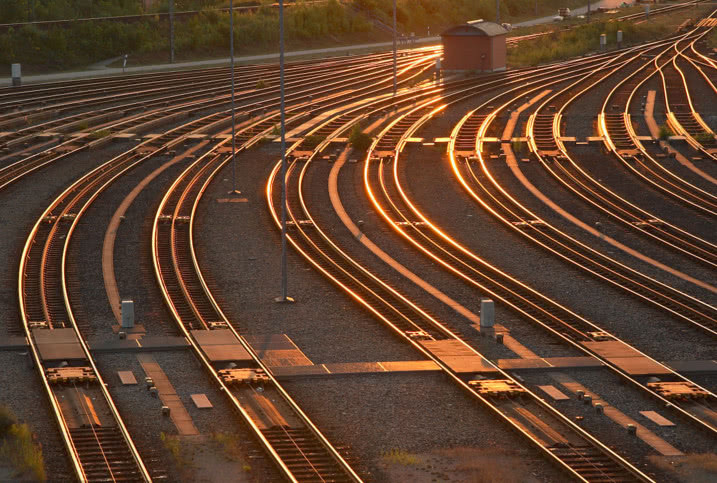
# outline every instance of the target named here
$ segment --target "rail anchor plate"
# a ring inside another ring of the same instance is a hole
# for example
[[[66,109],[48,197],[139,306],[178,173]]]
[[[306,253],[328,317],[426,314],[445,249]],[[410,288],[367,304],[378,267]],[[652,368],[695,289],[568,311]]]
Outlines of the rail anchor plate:
[[[496,397],[501,399],[512,398],[525,394],[526,390],[513,381],[502,379],[496,380],[472,380],[467,383],[476,390],[480,395],[485,396]]]
[[[709,393],[689,382],[678,381],[676,382],[655,382],[647,383],[647,386],[655,391],[662,396],[669,400],[703,399],[709,397]]]
[[[50,368],[46,369],[46,374],[50,384],[68,384],[73,383],[96,382],[97,378],[91,367],[60,367],[56,368]]]
[[[228,369],[220,370],[218,373],[223,382],[228,385],[253,384],[268,382],[270,377],[261,369],[247,368],[238,368],[236,369]]]

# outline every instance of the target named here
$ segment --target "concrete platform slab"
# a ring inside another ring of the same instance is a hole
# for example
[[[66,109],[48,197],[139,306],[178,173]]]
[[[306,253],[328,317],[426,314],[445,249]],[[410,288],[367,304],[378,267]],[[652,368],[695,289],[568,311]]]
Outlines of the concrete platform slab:
[[[242,361],[253,361],[252,357],[232,331],[228,329],[219,329],[215,330],[194,330],[190,332],[199,345],[205,353],[210,361],[215,362]]]
[[[580,343],[596,353],[621,369],[632,375],[663,375],[672,373],[669,369],[643,355],[633,348],[620,341],[589,341]]]
[[[249,353],[239,344],[229,344],[225,345],[212,345],[202,346],[202,349],[209,360],[213,362],[247,361],[253,360]]]
[[[139,339],[115,339],[98,342],[88,343],[91,352],[120,352],[127,351],[132,352],[155,351],[178,350],[184,350],[190,347],[188,341],[183,337],[156,336],[150,337],[143,337]]]
[[[26,348],[28,347],[28,343],[26,337],[9,336],[4,338],[0,342],[0,350],[16,350]]]
[[[419,360],[416,361],[361,362],[355,363],[341,363],[310,365],[299,366],[301,365],[278,366],[269,368],[273,375],[278,378],[285,378],[315,376],[333,376],[359,374],[409,373],[416,372],[433,372],[442,370],[435,362],[428,360]]]
[[[557,401],[566,400],[571,399],[555,387],[551,385],[545,385],[543,386],[537,386],[547,394],[553,399]]]
[[[175,425],[180,435],[197,435],[199,432],[193,423],[191,417],[184,406],[171,383],[162,368],[150,354],[138,354],[137,359],[148,377],[152,378],[154,384],[157,389],[158,395],[163,404],[170,408],[170,418]]]
[[[534,356],[530,358],[516,359],[498,359],[498,365],[501,369],[510,370],[554,370],[603,367],[604,363],[593,357],[567,357],[541,358]]]
[[[474,352],[460,341],[454,340],[444,340],[440,341],[420,341],[419,343],[456,373],[492,373],[499,372],[489,362]]]
[[[640,415],[641,414],[654,422],[660,426],[675,426],[675,424],[671,421],[662,416],[658,413],[654,411],[640,411]]]
[[[677,372],[685,374],[686,373],[713,374],[717,374],[717,361],[713,360],[696,360],[694,361],[676,361],[668,362],[667,365]]]
[[[69,327],[65,329],[32,329],[32,336],[37,346],[41,359],[45,361],[49,361],[80,360],[85,359],[85,354],[75,331]]]
[[[408,361],[386,362],[379,362],[378,364],[384,368],[388,372],[426,372],[441,371],[440,367],[434,362],[430,360],[420,361]]]
[[[246,339],[262,361],[270,366],[305,366],[312,365],[312,361],[306,356],[286,334],[269,334],[267,335],[259,335],[247,336]]]
[[[193,394],[190,396],[195,405],[199,409],[209,409],[214,407],[205,394]]]
[[[621,369],[632,375],[667,375],[671,374],[671,371],[663,366],[645,357],[616,357],[612,358],[607,358],[607,360]]]
[[[376,362],[361,362],[357,363],[338,363],[324,364],[329,373],[334,374],[355,374],[366,373],[385,372],[385,369]]]
[[[36,343],[39,344],[49,343],[54,344],[75,343],[79,343],[77,335],[74,329],[70,328],[63,328],[59,329],[32,329],[31,333]]]
[[[294,366],[274,367],[270,368],[272,374],[279,379],[286,378],[312,376],[328,375],[330,374],[326,368],[322,365],[309,365],[305,366]]]
[[[117,373],[123,385],[136,385],[137,381],[132,371],[118,371]]]

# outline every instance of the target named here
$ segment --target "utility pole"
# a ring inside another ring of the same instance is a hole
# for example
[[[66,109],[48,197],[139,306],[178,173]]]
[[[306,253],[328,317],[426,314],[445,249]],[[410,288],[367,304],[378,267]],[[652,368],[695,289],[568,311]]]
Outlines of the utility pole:
[[[281,303],[289,303],[294,302],[294,299],[288,296],[288,286],[287,247],[287,192],[286,181],[287,169],[286,150],[285,127],[285,100],[284,65],[284,29],[283,0],[279,0],[279,13],[280,67],[280,113],[281,135],[281,199],[282,203],[281,218],[282,251],[281,260],[282,277],[281,286],[281,296],[276,298],[275,301]]]
[[[232,190],[228,193],[233,194],[242,194],[237,188],[236,165],[236,149],[235,116],[235,74],[234,51],[234,37],[233,6],[233,0],[230,0],[230,58],[231,80],[231,102],[232,146]]]
[[[396,0],[393,0],[393,95],[395,96],[397,92],[397,35],[396,4]]]
[[[496,0],[496,23],[500,24],[500,0]]]
[[[591,9],[590,0],[588,0],[587,3],[587,8],[586,21],[589,22],[590,20]]]
[[[170,63],[174,63],[175,58],[174,37],[174,0],[169,0],[169,18],[170,40]]]

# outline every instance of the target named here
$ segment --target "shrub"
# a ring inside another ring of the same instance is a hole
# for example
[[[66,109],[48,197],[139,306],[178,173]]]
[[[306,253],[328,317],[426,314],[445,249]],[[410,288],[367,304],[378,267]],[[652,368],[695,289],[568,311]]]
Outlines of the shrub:
[[[673,134],[673,133],[669,126],[665,123],[663,123],[659,128],[659,137],[661,140],[665,140],[670,136]]]
[[[359,152],[365,152],[370,146],[372,142],[372,137],[363,131],[362,127],[357,123],[352,129],[349,136],[349,141],[353,149]]]
[[[4,437],[12,425],[17,422],[17,418],[10,408],[4,405],[0,405],[0,438]]]
[[[704,132],[701,132],[695,136],[695,140],[699,143],[703,145],[713,144],[715,140],[713,135],[706,131],[702,131]]]
[[[522,141],[512,141],[511,144],[512,151],[516,154],[522,154],[525,152],[526,148],[526,143]]]
[[[32,434],[27,424],[12,424],[5,432],[5,438],[0,448],[0,458],[9,462],[15,470],[18,477],[28,477],[38,481],[46,481],[46,475],[44,465],[44,460],[41,449],[33,440]]]
[[[310,149],[314,149],[322,142],[326,139],[326,136],[316,134],[312,134],[304,139],[303,145]]]

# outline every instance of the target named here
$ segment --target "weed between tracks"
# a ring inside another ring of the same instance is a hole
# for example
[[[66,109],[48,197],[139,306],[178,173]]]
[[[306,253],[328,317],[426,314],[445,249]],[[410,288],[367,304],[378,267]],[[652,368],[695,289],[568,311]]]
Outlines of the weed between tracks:
[[[417,465],[421,463],[421,459],[416,455],[405,451],[400,449],[394,448],[389,451],[383,455],[384,461],[388,463],[406,466],[413,465]]]
[[[668,137],[673,135],[673,133],[669,126],[665,123],[664,123],[660,125],[659,130],[659,138],[662,140],[666,140]]]
[[[90,137],[93,139],[101,139],[106,137],[110,135],[111,131],[107,129],[99,129],[101,130],[92,131],[94,132],[90,133]]]
[[[708,132],[704,131],[695,136],[695,140],[699,143],[704,145],[707,144],[711,143],[715,140],[714,139],[713,135]]]
[[[188,458],[186,453],[183,449],[179,436],[171,435],[161,432],[160,437],[161,441],[172,457],[178,468],[183,469],[191,466],[191,460]]]
[[[247,472],[251,472],[252,466],[246,462],[243,456],[240,441],[236,435],[229,433],[218,432],[212,434],[212,438],[221,445],[228,458],[233,461],[242,463],[242,469]]]
[[[42,451],[40,445],[34,441],[33,435],[28,425],[20,422],[10,409],[5,406],[0,406],[0,462],[9,464],[14,470],[13,478],[22,479],[31,479],[37,481],[46,481],[46,476]]]
[[[359,124],[357,124],[350,130],[349,141],[355,152],[362,153],[366,151],[370,146],[372,142],[372,137],[368,134],[363,131],[363,127]]]

